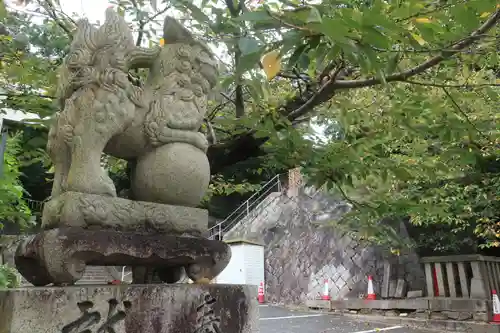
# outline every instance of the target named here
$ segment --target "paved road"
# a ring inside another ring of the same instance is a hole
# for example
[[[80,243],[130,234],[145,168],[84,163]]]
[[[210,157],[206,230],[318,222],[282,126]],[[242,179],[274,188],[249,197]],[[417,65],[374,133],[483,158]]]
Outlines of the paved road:
[[[290,311],[282,308],[271,306],[260,306],[260,333],[379,333],[428,333],[428,331],[421,331],[408,328],[360,321],[352,318],[327,314],[300,312]]]

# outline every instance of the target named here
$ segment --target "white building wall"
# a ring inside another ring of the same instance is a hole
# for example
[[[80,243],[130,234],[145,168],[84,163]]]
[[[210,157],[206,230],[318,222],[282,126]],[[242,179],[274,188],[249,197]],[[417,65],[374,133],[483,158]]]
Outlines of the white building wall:
[[[262,282],[264,282],[264,247],[260,245],[248,244],[244,242],[242,242],[230,245],[232,254],[231,259],[228,265],[220,275],[216,278],[215,282],[219,284],[245,284],[258,286]]]
[[[223,271],[217,277],[215,282],[219,284],[244,284],[245,277],[244,266],[244,250],[243,245],[239,244],[237,245],[231,245],[231,258],[229,263]]]
[[[262,282],[264,282],[264,247],[259,245],[247,244],[243,244],[244,252],[245,281],[245,284],[258,286]]]
[[[6,119],[20,122],[24,119],[30,119],[41,118],[36,114],[35,114],[27,112],[16,111],[16,110],[4,108],[0,110],[0,130],[2,127],[3,123],[3,119]]]

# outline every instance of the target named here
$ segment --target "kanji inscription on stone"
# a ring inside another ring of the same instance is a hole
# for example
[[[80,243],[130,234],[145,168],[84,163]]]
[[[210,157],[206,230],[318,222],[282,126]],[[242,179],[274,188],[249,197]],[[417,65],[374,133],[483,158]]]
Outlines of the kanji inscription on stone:
[[[81,312],[81,316],[62,328],[61,333],[116,333],[116,324],[125,319],[127,310],[131,307],[131,303],[127,301],[122,302],[123,307],[119,307],[120,303],[115,299],[110,299],[108,302],[108,310],[104,321],[102,314],[98,311],[92,311],[94,307],[94,303],[90,301],[81,302],[77,304]]]
[[[216,299],[211,296],[211,295],[207,293],[203,295],[203,300],[201,304],[197,308],[197,322],[196,329],[193,333],[221,333],[220,326],[221,319],[220,316],[216,316],[214,312],[213,306],[216,302]]]

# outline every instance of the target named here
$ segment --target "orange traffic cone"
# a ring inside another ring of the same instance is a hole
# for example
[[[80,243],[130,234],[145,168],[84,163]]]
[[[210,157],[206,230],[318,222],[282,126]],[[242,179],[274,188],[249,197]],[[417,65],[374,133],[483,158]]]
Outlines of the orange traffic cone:
[[[376,300],[376,296],[374,290],[373,281],[372,276],[368,276],[368,288],[367,295],[366,299],[369,300]]]
[[[258,302],[261,304],[265,303],[264,286],[263,282],[261,282],[258,291]]]
[[[324,283],[324,287],[323,291],[322,300],[330,300],[329,290],[328,279],[325,279]]]
[[[493,313],[492,322],[490,323],[496,324],[500,324],[500,301],[496,290],[492,290],[492,297],[493,309]]]

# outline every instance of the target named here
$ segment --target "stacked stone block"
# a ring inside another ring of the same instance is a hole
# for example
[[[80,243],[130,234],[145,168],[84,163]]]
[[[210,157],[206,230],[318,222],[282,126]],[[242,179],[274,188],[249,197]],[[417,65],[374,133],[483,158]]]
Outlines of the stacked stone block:
[[[379,293],[384,271],[384,262],[388,260],[395,265],[394,273],[406,279],[412,289],[423,288],[423,273],[415,253],[409,253],[397,257],[380,248],[363,244],[330,226],[330,221],[338,219],[351,208],[344,202],[334,199],[327,194],[301,190],[295,195],[274,193],[271,199],[252,220],[244,221],[225,235],[225,239],[240,238],[266,243],[265,258],[266,294],[268,301],[279,303],[303,303],[307,300],[317,298],[321,295],[325,280],[329,280],[330,296],[334,299],[349,299],[362,297],[366,294],[368,274],[373,276],[377,293]]]

